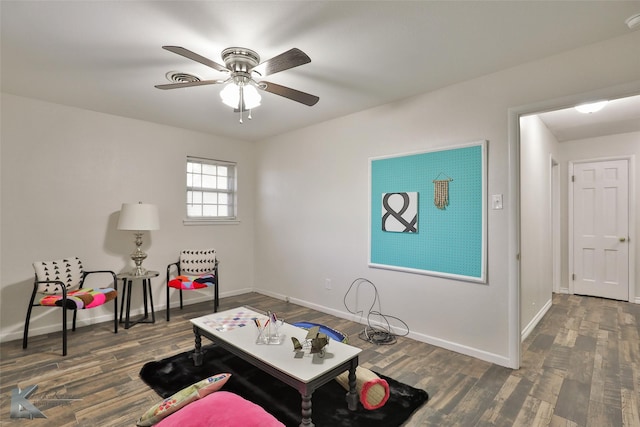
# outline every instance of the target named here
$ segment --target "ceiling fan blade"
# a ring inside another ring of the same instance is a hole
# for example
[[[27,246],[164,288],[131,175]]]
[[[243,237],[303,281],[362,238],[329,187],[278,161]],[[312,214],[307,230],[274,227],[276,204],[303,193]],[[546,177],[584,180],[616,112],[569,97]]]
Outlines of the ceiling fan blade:
[[[164,49],[205,65],[219,71],[224,72],[230,71],[225,67],[209,59],[202,56],[182,47],[176,46],[163,46],[163,50]]]
[[[225,80],[203,80],[205,81],[182,82],[178,83],[174,83],[155,85],[156,88],[165,90],[168,89],[172,89],[189,87],[216,84],[220,84],[225,82]]]
[[[255,71],[262,76],[266,76],[311,62],[311,59],[302,50],[293,47],[292,49],[265,61],[254,67],[252,71]]]
[[[313,106],[319,101],[319,97],[287,87],[264,81],[260,81],[259,86],[261,89],[274,94],[285,97],[292,100],[299,102],[308,106]]]

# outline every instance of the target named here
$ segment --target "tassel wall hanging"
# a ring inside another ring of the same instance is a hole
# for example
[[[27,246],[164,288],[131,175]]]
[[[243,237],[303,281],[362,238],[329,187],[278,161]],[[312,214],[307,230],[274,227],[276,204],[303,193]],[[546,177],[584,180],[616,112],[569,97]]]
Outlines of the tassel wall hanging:
[[[445,179],[438,179],[444,173],[440,173],[433,182],[434,184],[434,203],[437,208],[443,210],[449,205],[449,182],[454,180],[448,177]]]

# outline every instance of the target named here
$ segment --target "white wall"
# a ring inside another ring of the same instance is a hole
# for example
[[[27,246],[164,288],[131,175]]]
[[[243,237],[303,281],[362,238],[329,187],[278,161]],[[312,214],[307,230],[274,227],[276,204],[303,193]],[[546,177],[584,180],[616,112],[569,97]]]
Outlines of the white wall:
[[[220,252],[221,295],[245,292],[253,286],[254,160],[253,144],[175,128],[3,94],[1,141],[2,156],[1,179],[2,224],[0,295],[2,340],[20,338],[33,281],[32,262],[77,255],[82,258],[87,269],[111,269],[117,272],[129,270],[133,263],[128,256],[135,247],[132,233],[115,229],[121,203],[141,201],[158,204],[160,213],[160,230],[145,234],[143,248],[149,255],[143,266],[161,272],[161,277],[152,280],[156,310],[165,306],[164,277],[167,263],[176,261],[180,249],[214,247]],[[239,207],[240,225],[183,226],[186,155],[192,155],[238,162],[240,195]],[[32,335],[60,329],[60,315],[58,310],[35,309],[31,329]],[[112,309],[110,305],[79,314],[79,321],[84,324],[108,320]],[[211,298],[211,292],[195,292],[187,296],[191,301]],[[133,306],[141,307],[141,292],[134,290]],[[163,320],[164,310],[159,315]]]
[[[334,120],[264,141],[258,145],[257,174],[260,178],[257,189],[256,238],[256,286],[264,291],[347,317],[343,296],[354,279],[364,277],[377,284],[383,313],[399,317],[409,325],[412,337],[507,366],[518,366],[517,353],[513,349],[520,342],[520,325],[510,321],[518,307],[509,306],[517,299],[518,283],[509,283],[510,267],[516,260],[509,257],[508,247],[513,237],[508,233],[514,201],[508,198],[514,164],[510,164],[509,109],[632,82],[639,91],[640,64],[636,58],[640,31],[627,36],[590,46],[429,93]],[[488,215],[488,283],[484,285],[421,275],[368,268],[368,159],[372,157],[451,146],[481,139],[488,139],[488,194],[505,194],[505,210],[489,210]],[[366,311],[371,301],[363,288],[358,308]],[[325,277],[333,280],[333,290],[324,289]]]
[[[520,288],[521,292],[520,319],[523,337],[526,337],[551,305],[553,285],[553,255],[551,233],[552,229],[551,218],[551,158],[558,160],[558,142],[537,115],[522,117],[520,121],[520,165],[521,249],[521,274]]]
[[[572,161],[579,161],[634,156],[630,166],[630,204],[635,206],[635,220],[631,218],[636,235],[631,237],[630,247],[636,255],[629,262],[635,273],[635,282],[632,286],[634,294],[630,295],[631,300],[640,303],[640,272],[637,268],[640,264],[640,246],[638,242],[640,230],[640,198],[638,194],[640,187],[640,131],[622,134],[569,141],[561,143],[559,153],[562,171],[561,178],[561,198],[563,202],[562,209],[563,214],[562,223],[562,263],[563,267],[562,278],[563,288],[570,289],[569,283],[568,258],[569,254],[568,243],[568,168],[568,163]]]

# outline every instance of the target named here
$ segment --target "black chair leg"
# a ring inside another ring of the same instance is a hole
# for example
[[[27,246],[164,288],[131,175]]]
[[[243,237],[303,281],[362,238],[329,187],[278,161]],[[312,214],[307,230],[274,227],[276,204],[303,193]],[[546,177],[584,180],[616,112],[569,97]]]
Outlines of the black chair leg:
[[[170,321],[170,288],[167,284],[166,293],[166,320],[169,321]]]
[[[28,344],[28,334],[30,318],[33,306],[31,301],[28,309],[24,328],[23,339],[23,349],[26,349]]]
[[[30,318],[35,298],[36,293],[34,287],[34,291],[32,293],[29,304],[25,323],[23,338],[23,349],[27,349],[28,337],[28,333]]]
[[[216,276],[215,291],[215,308],[214,312],[218,312],[217,311],[219,307],[219,287],[217,278]]]
[[[117,295],[114,299],[114,333],[118,333],[118,314]]]
[[[67,356],[67,310],[63,305],[62,311],[63,319],[62,323],[63,343],[63,356]],[[75,321],[74,324],[75,326]]]

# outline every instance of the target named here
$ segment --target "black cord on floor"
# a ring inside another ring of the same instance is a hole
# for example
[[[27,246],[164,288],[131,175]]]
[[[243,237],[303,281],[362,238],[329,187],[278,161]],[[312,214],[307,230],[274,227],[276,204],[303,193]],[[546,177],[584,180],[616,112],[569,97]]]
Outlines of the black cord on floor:
[[[367,314],[367,325],[362,332],[358,335],[360,339],[378,345],[390,345],[396,343],[397,337],[409,335],[409,329],[407,324],[399,318],[393,316],[385,315],[380,312],[380,304],[378,292],[376,287],[370,280],[363,278],[358,278],[352,282],[343,299],[344,306],[350,313],[363,316],[363,311],[354,311],[349,308],[346,299],[356,284],[359,288],[359,284],[369,284],[374,290],[374,298]],[[406,333],[399,335],[392,332],[389,320],[392,319],[396,320],[406,327]],[[386,324],[386,328],[372,326],[371,316],[376,316],[382,319]],[[377,302],[378,310],[373,310]]]

